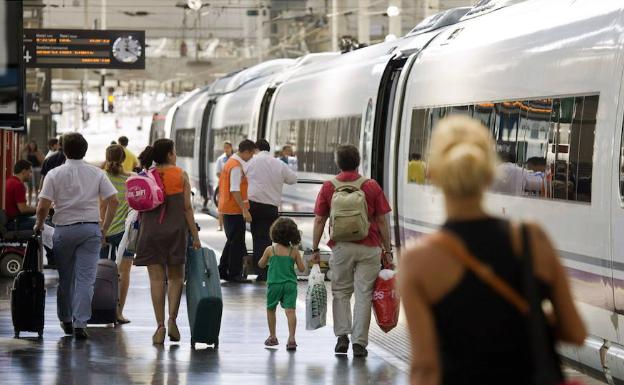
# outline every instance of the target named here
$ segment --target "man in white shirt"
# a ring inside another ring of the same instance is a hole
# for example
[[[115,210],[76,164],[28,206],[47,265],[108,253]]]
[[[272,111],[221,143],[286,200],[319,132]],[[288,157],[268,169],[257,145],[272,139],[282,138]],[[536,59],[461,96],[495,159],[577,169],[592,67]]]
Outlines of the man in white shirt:
[[[519,196],[521,196],[528,192],[535,195],[539,194],[543,185],[543,179],[540,175],[527,170],[519,166],[515,162],[515,153],[502,153],[500,155],[503,161],[497,168],[496,176],[491,188],[492,191]]]
[[[216,163],[216,173],[218,179],[221,174],[226,163],[233,154],[233,149],[231,141],[224,141],[223,146],[223,154],[217,158]],[[218,226],[217,231],[223,231],[223,214],[219,212],[218,215]],[[214,196],[218,197],[219,191],[218,185]]]
[[[86,163],[83,159],[88,147],[87,142],[80,133],[65,134],[63,141],[63,147],[67,160],[65,164],[50,171],[46,176],[39,198],[35,231],[41,231],[52,203],[55,205],[53,247],[59,274],[59,284],[57,296],[57,313],[64,331],[68,335],[73,333],[76,339],[88,339],[86,331],[87,322],[91,317],[91,303],[93,295],[97,267],[103,235],[108,231],[118,205],[117,191],[101,169]],[[100,213],[100,199],[105,207],[105,218],[101,222]]]
[[[281,204],[282,196],[282,190],[284,183],[291,185],[297,183],[297,176],[285,162],[272,156],[270,152],[270,145],[264,138],[255,142],[259,152],[249,161],[246,167],[246,173],[249,185],[248,194],[250,205],[250,213],[253,219],[250,225],[253,240],[254,266],[258,276],[256,281],[266,281],[266,269],[258,268],[258,262],[267,247],[271,245],[270,228],[273,223],[278,217],[278,209]]]

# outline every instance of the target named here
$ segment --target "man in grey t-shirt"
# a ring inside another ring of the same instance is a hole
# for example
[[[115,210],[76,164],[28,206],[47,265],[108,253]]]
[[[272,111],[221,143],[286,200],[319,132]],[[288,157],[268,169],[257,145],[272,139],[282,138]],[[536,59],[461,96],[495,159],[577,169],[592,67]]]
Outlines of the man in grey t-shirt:
[[[107,232],[118,206],[117,191],[102,170],[83,161],[88,145],[82,134],[76,133],[65,134],[63,140],[65,153],[67,160],[64,164],[50,171],[46,177],[39,198],[35,231],[41,231],[51,206],[55,205],[53,246],[59,274],[59,285],[57,297],[57,312],[62,327],[66,334],[73,334],[78,339],[88,339],[86,331],[87,322],[91,317],[91,303],[93,295],[97,267],[103,235]],[[100,220],[100,199],[104,206],[105,218]]]

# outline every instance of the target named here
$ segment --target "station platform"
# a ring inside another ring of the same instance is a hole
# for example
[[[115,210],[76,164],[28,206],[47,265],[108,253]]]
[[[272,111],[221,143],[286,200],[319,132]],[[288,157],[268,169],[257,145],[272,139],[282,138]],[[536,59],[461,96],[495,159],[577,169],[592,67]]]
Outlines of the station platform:
[[[268,334],[266,321],[264,284],[222,284],[224,307],[219,349],[215,350],[199,343],[196,350],[191,349],[186,304],[183,296],[178,323],[182,336],[181,343],[165,342],[165,346],[152,346],[151,338],[156,326],[152,310],[146,268],[134,268],[125,313],[132,323],[116,327],[89,327],[90,339],[86,341],[77,341],[63,334],[56,316],[56,271],[46,270],[47,297],[46,302],[46,325],[44,336],[40,341],[34,334],[23,333],[25,338],[14,340],[9,305],[9,293],[12,280],[0,280],[0,382],[8,384],[99,384],[106,385],[129,384],[171,385],[184,384],[299,384],[382,384],[393,385],[408,384],[409,343],[405,321],[401,318],[399,326],[388,334],[383,333],[372,319],[369,355],[366,359],[334,355],[335,339],[332,328],[331,306],[329,306],[328,326],[314,331],[305,331],[305,282],[300,282],[297,309],[298,322],[297,341],[299,346],[297,352],[287,352],[285,348],[288,333],[285,316],[282,311],[278,312],[278,336],[280,343],[277,349],[266,349],[263,344]],[[225,240],[224,233],[216,231],[214,219],[198,213],[202,242],[220,251]],[[570,377],[580,379],[587,385],[602,383],[568,369]]]

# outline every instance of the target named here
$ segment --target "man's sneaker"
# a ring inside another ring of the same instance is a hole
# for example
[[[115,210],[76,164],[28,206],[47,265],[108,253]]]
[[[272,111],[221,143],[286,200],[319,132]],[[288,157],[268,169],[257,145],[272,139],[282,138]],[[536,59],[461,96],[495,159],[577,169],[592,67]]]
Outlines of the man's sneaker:
[[[338,354],[347,354],[349,346],[349,339],[347,335],[343,335],[338,337],[337,343],[335,347],[335,353]]]
[[[353,353],[354,357],[367,357],[368,353],[368,352],[366,348],[359,344],[353,344],[352,350],[353,348]]]
[[[74,336],[76,340],[85,340],[89,338],[89,336],[86,330],[86,328],[75,328],[74,331]]]
[[[74,331],[74,329],[72,323],[73,322],[61,322],[61,326],[63,330],[66,335],[72,335]]]

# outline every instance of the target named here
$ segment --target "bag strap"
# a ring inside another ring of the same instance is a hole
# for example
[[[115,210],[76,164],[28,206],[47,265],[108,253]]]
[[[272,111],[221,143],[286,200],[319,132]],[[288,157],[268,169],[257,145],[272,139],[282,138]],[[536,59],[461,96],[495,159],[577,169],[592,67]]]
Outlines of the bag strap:
[[[429,240],[436,246],[446,250],[468,270],[474,273],[479,279],[516,308],[521,314],[526,315],[529,313],[529,304],[519,293],[500,277],[487,265],[481,262],[468,251],[461,239],[448,231],[442,230],[429,236]]]

